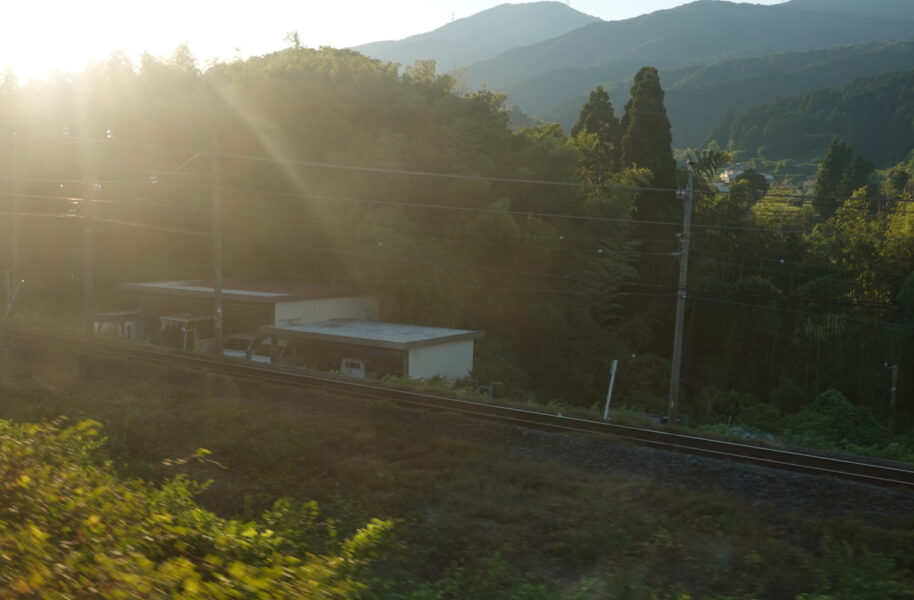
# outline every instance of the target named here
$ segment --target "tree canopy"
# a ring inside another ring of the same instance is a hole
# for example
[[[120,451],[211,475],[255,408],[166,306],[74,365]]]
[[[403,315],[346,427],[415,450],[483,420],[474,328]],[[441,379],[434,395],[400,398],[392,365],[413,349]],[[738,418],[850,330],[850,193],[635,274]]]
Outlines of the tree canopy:
[[[591,91],[588,101],[582,108],[577,121],[571,130],[571,136],[576,137],[584,133],[590,133],[596,135],[596,143],[585,154],[586,168],[597,175],[596,179],[600,182],[605,182],[610,174],[618,172],[621,167],[620,145],[621,139],[620,123],[614,112],[609,96],[601,85]]]

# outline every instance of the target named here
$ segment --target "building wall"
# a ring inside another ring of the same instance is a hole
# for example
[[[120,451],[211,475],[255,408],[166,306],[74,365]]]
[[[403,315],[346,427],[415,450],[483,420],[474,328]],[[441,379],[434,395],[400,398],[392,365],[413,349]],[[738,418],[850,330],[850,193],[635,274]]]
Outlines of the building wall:
[[[457,379],[468,376],[473,364],[473,339],[452,342],[409,349],[408,366],[408,378],[428,378],[439,376],[451,379]]]
[[[274,321],[273,326],[280,327],[326,321],[332,319],[347,319],[375,321],[379,319],[379,303],[377,298],[372,296],[361,296],[357,297],[328,298],[283,302],[277,302],[275,306]]]

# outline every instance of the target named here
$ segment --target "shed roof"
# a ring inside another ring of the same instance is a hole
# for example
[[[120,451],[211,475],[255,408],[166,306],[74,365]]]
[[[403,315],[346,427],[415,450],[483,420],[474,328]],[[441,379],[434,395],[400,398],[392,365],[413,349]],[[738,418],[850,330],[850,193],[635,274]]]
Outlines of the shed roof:
[[[309,284],[294,284],[228,279],[223,282],[223,299],[259,303],[273,303],[287,301],[343,297],[363,296],[370,294],[364,288],[353,286],[340,286]],[[122,290],[147,294],[210,298],[214,296],[215,285],[213,280],[186,280],[180,281],[125,283],[118,286]]]
[[[259,329],[263,335],[276,335],[280,337],[305,339],[392,349],[406,349],[483,337],[483,332],[479,331],[380,322],[335,319],[328,321],[281,327],[263,326]]]

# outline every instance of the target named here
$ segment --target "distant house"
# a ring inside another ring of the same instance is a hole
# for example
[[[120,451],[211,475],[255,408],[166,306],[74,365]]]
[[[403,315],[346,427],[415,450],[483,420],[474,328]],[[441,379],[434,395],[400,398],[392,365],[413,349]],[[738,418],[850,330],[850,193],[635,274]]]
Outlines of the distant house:
[[[736,163],[723,169],[720,174],[719,177],[721,181],[728,185],[748,169],[740,163]]]
[[[262,325],[282,326],[307,323],[339,318],[375,320],[379,318],[379,301],[376,296],[359,287],[303,284],[291,284],[236,280],[223,281],[222,306],[224,329],[226,334],[244,331],[255,331]],[[135,283],[126,283],[119,286],[122,291],[131,292],[137,295],[144,332],[153,333],[158,326],[157,321],[164,315],[214,315],[215,286],[213,280],[191,280]]]
[[[478,331],[367,321],[338,319],[314,323],[281,327],[265,326],[260,328],[260,334],[271,339],[271,347],[285,350],[280,362],[322,370],[337,370],[354,377],[379,377],[390,374],[413,378],[440,377],[451,380],[467,377],[473,366],[474,340],[482,336],[482,332]]]
[[[719,179],[728,187],[725,189],[729,190],[729,185],[741,176],[746,171],[750,169],[739,162],[735,164],[725,168],[720,172]],[[774,176],[769,174],[758,173],[764,177],[769,186],[774,182]],[[718,187],[719,191],[722,191],[719,185]]]

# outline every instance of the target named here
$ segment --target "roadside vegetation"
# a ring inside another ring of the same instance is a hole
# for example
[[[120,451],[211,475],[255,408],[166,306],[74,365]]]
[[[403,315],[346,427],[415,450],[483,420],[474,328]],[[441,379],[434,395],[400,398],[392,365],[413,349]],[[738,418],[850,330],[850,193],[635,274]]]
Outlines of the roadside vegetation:
[[[17,569],[3,571],[4,583],[25,599],[35,590],[67,585],[47,575],[61,543],[98,529],[99,539],[59,559],[114,598],[127,582],[143,582],[151,597],[219,597],[195,592],[208,582],[234,590],[276,590],[273,597],[312,597],[294,585],[296,568],[320,568],[326,597],[395,599],[520,598],[524,599],[683,598],[878,598],[904,597],[914,588],[910,576],[913,545],[911,515],[889,514],[878,518],[792,509],[701,486],[582,469],[561,461],[535,461],[518,454],[506,433],[486,428],[473,420],[198,373],[115,361],[103,363],[95,383],[86,383],[79,359],[49,351],[14,359],[5,353],[2,375],[4,434],[6,500],[0,542]],[[47,536],[48,554],[20,542],[25,534]],[[130,533],[153,519],[152,539],[136,542]],[[98,491],[79,496],[53,485]],[[102,561],[99,551],[118,557]]]

